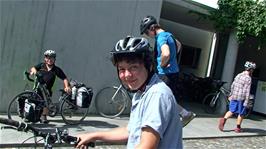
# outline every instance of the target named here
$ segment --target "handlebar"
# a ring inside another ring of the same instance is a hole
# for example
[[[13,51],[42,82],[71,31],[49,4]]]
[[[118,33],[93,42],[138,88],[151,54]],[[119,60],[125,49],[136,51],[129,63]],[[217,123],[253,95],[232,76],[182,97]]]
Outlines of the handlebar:
[[[56,142],[60,143],[64,142],[70,144],[77,145],[77,144],[80,140],[76,137],[68,135],[68,134],[67,130],[59,130],[57,127],[54,134],[46,132],[41,132],[43,131],[34,127],[29,124],[23,122],[12,120],[13,119],[0,118],[0,123],[7,125],[9,126],[2,126],[1,129],[16,129],[17,131],[21,131],[28,132],[29,130],[33,132],[35,136],[39,136],[45,139],[45,144],[46,144],[50,145]],[[95,143],[93,142],[89,142],[86,146],[95,147]]]
[[[30,77],[30,73],[26,71],[24,71],[24,75],[29,81],[37,83],[35,82],[37,82],[41,84],[45,84],[45,81],[44,81],[42,73],[41,73],[38,71],[35,75],[35,79],[33,79]]]
[[[34,82],[34,79],[30,78],[30,73],[26,71],[24,71],[24,75],[29,81]]]

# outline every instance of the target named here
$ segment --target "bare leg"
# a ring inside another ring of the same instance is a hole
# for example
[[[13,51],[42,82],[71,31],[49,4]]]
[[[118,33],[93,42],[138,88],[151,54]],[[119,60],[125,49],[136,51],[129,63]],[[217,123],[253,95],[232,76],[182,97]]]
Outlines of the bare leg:
[[[237,120],[237,125],[241,125],[244,118],[243,116],[238,115]]]
[[[224,127],[225,124],[227,119],[231,117],[233,114],[231,111],[230,111],[226,112],[226,113],[223,118],[220,118],[219,122],[219,126],[218,127],[220,131],[223,131]]]
[[[182,117],[188,113],[188,111],[178,104],[177,103],[178,108],[178,112],[180,115]]]
[[[232,117],[233,113],[230,111],[228,111],[224,116],[225,119],[227,119],[231,117]]]
[[[180,116],[180,118],[182,122],[183,127],[184,127],[192,120],[193,120],[196,115],[196,114],[190,111],[188,111],[184,108],[178,104],[177,103],[178,108],[178,112]]]
[[[238,114],[237,121],[237,129],[236,127],[234,131],[237,133],[240,133],[241,131],[241,125],[244,118],[243,116],[239,115]]]
[[[49,110],[47,107],[44,107],[43,110],[40,120],[41,123],[48,123],[47,117]]]
[[[49,110],[47,109],[49,108],[45,107],[43,109],[42,115],[48,115]]]

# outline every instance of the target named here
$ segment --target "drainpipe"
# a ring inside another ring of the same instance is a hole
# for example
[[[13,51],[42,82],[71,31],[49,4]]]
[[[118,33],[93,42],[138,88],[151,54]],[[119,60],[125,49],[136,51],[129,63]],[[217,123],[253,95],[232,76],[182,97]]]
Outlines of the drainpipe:
[[[233,80],[234,76],[235,66],[237,58],[239,45],[236,36],[236,31],[234,31],[230,33],[227,49],[225,59],[223,68],[222,79],[220,80],[227,82],[224,86],[225,88],[230,89],[230,86]],[[221,101],[220,107],[218,111],[219,113],[223,113],[223,115],[226,111],[226,105],[225,101],[221,100],[218,101]]]

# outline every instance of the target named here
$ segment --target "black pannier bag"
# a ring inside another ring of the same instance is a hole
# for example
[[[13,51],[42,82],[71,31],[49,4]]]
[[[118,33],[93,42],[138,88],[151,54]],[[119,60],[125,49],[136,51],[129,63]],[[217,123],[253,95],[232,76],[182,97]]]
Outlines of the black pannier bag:
[[[40,119],[41,114],[42,110],[42,108],[37,106],[36,104],[28,101],[28,99],[25,100],[24,111],[24,118],[30,122],[38,122]]]
[[[92,89],[88,87],[83,86],[77,89],[76,102],[77,106],[81,107],[82,108],[88,108],[90,105],[93,95]]]

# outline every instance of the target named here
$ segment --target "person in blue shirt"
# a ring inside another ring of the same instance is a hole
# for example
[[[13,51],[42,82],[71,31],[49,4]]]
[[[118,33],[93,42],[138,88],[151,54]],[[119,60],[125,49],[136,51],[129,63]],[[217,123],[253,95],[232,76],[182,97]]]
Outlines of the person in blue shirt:
[[[151,38],[155,38],[155,42],[154,51],[155,55],[156,71],[161,79],[169,86],[174,94],[177,101],[178,101],[178,92],[176,88],[176,86],[178,83],[178,79],[179,67],[177,57],[176,57],[181,48],[181,43],[177,40],[175,39],[171,33],[167,32],[161,28],[154,16],[147,16],[141,21],[140,26],[140,32],[141,34],[145,34]],[[182,106],[178,105],[179,107],[179,112],[184,128],[196,115],[196,114],[183,108]]]
[[[127,142],[127,148],[131,149],[134,148],[139,148],[178,149],[183,149],[182,138],[182,126],[178,113],[178,106],[171,90],[158,76],[154,71],[153,66],[153,54],[149,48],[149,44],[147,39],[140,37],[131,37],[129,36],[124,39],[119,40],[111,52],[112,56],[112,61],[117,70],[118,76],[121,82],[127,90],[134,93],[132,100],[132,104],[129,122],[127,126],[112,129],[105,131],[94,132],[77,135],[80,141],[76,147],[79,148],[86,148],[85,144],[98,140],[113,142]]]

